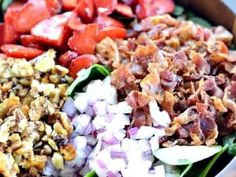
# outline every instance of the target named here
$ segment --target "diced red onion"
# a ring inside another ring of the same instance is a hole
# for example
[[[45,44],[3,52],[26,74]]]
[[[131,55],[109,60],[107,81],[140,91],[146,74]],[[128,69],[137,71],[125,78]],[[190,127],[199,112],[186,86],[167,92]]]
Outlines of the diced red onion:
[[[72,122],[75,127],[75,131],[79,133],[80,135],[84,135],[85,132],[90,122],[91,119],[92,118],[85,114],[80,114],[80,115],[75,117],[72,121]]]
[[[155,128],[148,126],[141,126],[136,134],[133,138],[138,139],[147,139],[151,138],[154,134],[155,132]]]
[[[108,171],[107,174],[108,177],[121,177],[121,176],[118,172],[114,173],[112,171]]]
[[[93,123],[89,123],[85,129],[84,130],[84,135],[89,135],[95,130],[92,124]]]
[[[112,151],[111,153],[111,157],[114,158],[121,158],[125,159],[127,157],[125,152],[119,151]]]
[[[104,128],[106,124],[105,117],[101,116],[96,116],[92,122],[92,123],[96,130],[98,130]]]
[[[104,101],[97,101],[93,106],[95,114],[99,116],[105,116],[107,113],[107,103]]]
[[[134,128],[130,128],[128,131],[129,136],[132,138],[134,138],[138,132],[138,128],[136,127],[132,127]]]
[[[99,166],[103,169],[107,169],[107,167],[103,161],[98,159],[97,162]]]
[[[116,114],[112,116],[114,117],[113,118],[112,120],[107,126],[108,129],[118,130],[120,129],[124,129],[126,125],[130,125],[130,121],[129,116],[122,114]]]
[[[106,138],[108,139],[103,139],[103,141],[102,142],[108,145],[113,145],[119,143],[119,140],[115,137],[110,137],[110,139]]]
[[[94,109],[92,105],[88,105],[88,106],[85,112],[86,112],[86,115],[87,113],[90,117],[94,117],[96,115]]]
[[[78,93],[75,98],[74,105],[80,112],[80,113],[84,113],[86,110],[88,106],[88,94],[84,93]]]
[[[116,105],[112,105],[108,106],[108,112],[111,113],[117,113],[126,114],[130,114],[132,111],[131,105],[130,107],[126,101],[122,101],[124,102],[121,102]]]
[[[74,100],[70,97],[68,98],[67,99],[63,106],[62,111],[66,113],[69,118],[73,118],[76,114],[77,110],[74,105]]]
[[[165,111],[160,111],[158,106],[156,102],[157,101],[151,101],[149,104],[149,108],[151,117],[154,121],[154,126],[161,125],[165,127],[166,127],[170,124],[171,120],[168,113]]]

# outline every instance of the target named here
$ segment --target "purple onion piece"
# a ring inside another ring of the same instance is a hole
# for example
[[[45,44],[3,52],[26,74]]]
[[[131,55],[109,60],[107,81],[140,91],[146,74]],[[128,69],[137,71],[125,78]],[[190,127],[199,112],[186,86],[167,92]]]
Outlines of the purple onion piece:
[[[134,127],[128,130],[129,137],[130,136],[131,137],[135,136],[138,132],[139,129],[136,127]]]
[[[67,99],[63,106],[62,111],[66,113],[68,117],[72,119],[76,114],[77,110],[74,106],[74,100],[70,97],[68,98]]]

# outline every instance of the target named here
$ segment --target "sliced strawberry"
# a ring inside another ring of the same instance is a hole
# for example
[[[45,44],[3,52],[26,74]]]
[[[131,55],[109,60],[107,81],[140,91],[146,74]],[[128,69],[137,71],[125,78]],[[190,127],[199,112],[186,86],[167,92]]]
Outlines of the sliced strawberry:
[[[104,39],[104,38],[109,37],[113,39],[121,38],[125,38],[126,36],[126,30],[125,28],[115,27],[108,27],[101,29],[98,33],[98,34],[96,38],[97,41],[99,42]]]
[[[114,10],[118,2],[117,0],[94,0],[95,6],[97,10],[97,13],[100,14],[108,15],[112,13]]]
[[[77,74],[80,70],[88,68],[93,64],[97,62],[97,60],[96,56],[88,54],[87,54],[79,56],[75,59],[73,59],[69,67],[69,75],[73,77],[74,78],[76,78]]]
[[[58,62],[59,60],[59,64],[63,66],[68,68],[70,65],[73,59],[74,59],[79,56],[78,55],[76,52],[74,52],[69,50],[69,51],[66,52],[60,56]]]
[[[60,0],[45,0],[47,7],[51,15],[54,15],[60,13],[62,9],[62,1]]]
[[[130,18],[134,17],[134,15],[130,6],[120,3],[118,3],[115,9],[115,11],[118,11],[116,12],[122,15],[122,16]]]
[[[32,35],[22,35],[20,36],[21,42],[23,45],[23,46],[28,47],[39,49],[43,50],[44,48],[43,46],[39,44],[36,38]]]
[[[28,2],[24,4],[24,5],[17,16],[16,17],[14,21],[14,25],[16,30],[20,32],[30,32],[31,28],[39,22],[50,17],[50,13],[44,0],[29,0]]]
[[[78,1],[79,0],[62,0],[63,5],[63,9],[66,10],[73,10],[75,7]]]
[[[92,22],[92,21],[94,17],[94,10],[95,12],[93,0],[79,0],[74,10],[78,15],[81,18],[82,22],[87,23]]]
[[[80,19],[76,13],[73,13],[71,17],[69,19],[67,25],[70,29],[75,30],[79,30],[83,29],[86,25],[84,23],[83,25]]]
[[[49,19],[46,19],[42,21],[36,25],[32,28],[31,33],[38,41],[44,44],[51,45],[57,47],[59,47],[65,42],[69,35],[69,28],[67,27],[67,23],[72,14],[72,12],[66,12],[66,13],[54,16]]]
[[[98,16],[95,20],[95,21],[98,25],[99,29],[101,29],[105,27],[111,26],[116,27],[124,27],[123,23],[121,23],[121,22],[110,17],[105,15],[102,15]]]
[[[139,19],[141,19],[145,18],[149,16],[153,16],[162,14],[169,13],[174,11],[175,7],[173,0],[138,0],[139,2],[139,3],[136,7],[136,14]]]
[[[3,43],[4,45],[4,23],[0,23],[0,47]]]
[[[68,44],[70,48],[71,49],[75,51],[79,54],[93,54],[95,50],[96,42],[96,36],[98,27],[97,24],[88,24],[85,28],[79,31],[75,31],[73,32],[73,36],[69,39]]]
[[[23,6],[23,4],[24,3],[16,1],[18,2],[13,2],[8,8],[4,16],[4,43],[14,43],[18,41],[20,36],[20,34],[15,28],[13,24],[16,17],[19,13],[21,10]]]
[[[2,46],[1,49],[5,55],[6,54],[8,56],[18,58],[23,58],[30,59],[34,58],[43,53],[43,51],[42,50],[26,47],[20,45],[10,44],[6,44]]]

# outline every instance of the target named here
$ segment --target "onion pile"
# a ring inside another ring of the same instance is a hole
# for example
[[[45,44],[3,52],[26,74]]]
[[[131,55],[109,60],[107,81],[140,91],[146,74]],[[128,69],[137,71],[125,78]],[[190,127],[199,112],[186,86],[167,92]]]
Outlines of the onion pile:
[[[170,123],[170,119],[168,113],[164,111],[160,111],[156,101],[152,101],[149,103],[150,113],[153,120],[153,126],[130,127],[132,109],[126,101],[119,102],[117,92],[114,86],[110,85],[110,78],[109,76],[102,80],[97,80],[93,81],[84,88],[84,92],[76,93],[74,100],[69,97],[62,110],[70,117],[75,128],[71,141],[77,149],[77,157],[74,161],[67,162],[65,171],[70,172],[78,170],[79,175],[83,176],[89,171],[94,170],[99,177],[117,177],[121,176],[126,177],[141,176],[150,177],[158,175],[160,177],[165,176],[165,170],[163,165],[154,165],[155,160],[153,154],[159,148],[158,139],[165,134],[164,128]]]

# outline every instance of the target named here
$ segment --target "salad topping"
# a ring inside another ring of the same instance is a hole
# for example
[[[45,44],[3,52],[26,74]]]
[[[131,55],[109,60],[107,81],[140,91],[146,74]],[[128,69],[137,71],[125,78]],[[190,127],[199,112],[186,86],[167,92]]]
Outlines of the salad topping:
[[[131,114],[133,110],[128,101],[118,101],[119,97],[114,86],[111,85],[111,79],[109,75],[103,81],[99,80],[95,80],[88,84],[84,89],[85,92],[76,92],[74,98],[74,102],[69,108],[68,104],[72,102],[71,98],[68,98],[64,110],[72,119],[75,130],[72,141],[77,150],[77,157],[74,161],[68,162],[65,168],[78,169],[80,175],[83,176],[91,170],[94,170],[98,176],[119,176],[130,177],[140,175],[147,177],[155,176],[157,175],[164,176],[164,167],[152,164],[154,161],[153,152],[159,148],[158,139],[165,134],[164,128],[167,127],[170,122],[169,115],[164,111],[160,111],[156,101],[150,101],[150,110],[145,110],[154,114],[149,119],[155,121],[155,125],[161,127],[157,128],[150,126],[144,126],[129,128],[133,123],[134,119]],[[71,111],[74,106],[79,112],[79,114],[72,113]],[[51,175],[47,170],[46,175]]]
[[[168,147],[176,144],[185,145],[198,145],[205,144],[209,146],[217,144],[216,140],[219,135],[224,135],[228,134],[234,130],[235,111],[234,92],[235,85],[233,67],[234,69],[235,54],[228,51],[227,47],[224,42],[218,40],[220,34],[212,30],[201,27],[189,21],[180,21],[173,18],[168,15],[149,17],[143,20],[140,25],[142,30],[140,35],[136,38],[130,38],[127,40],[114,40],[107,38],[100,42],[96,48],[98,59],[102,64],[108,65],[114,70],[111,74],[111,83],[118,89],[118,93],[122,95],[133,109],[132,116],[134,120],[131,125],[134,127],[138,127],[142,125],[153,125],[154,123],[150,118],[150,113],[146,111],[149,102],[153,99],[157,101],[161,108],[165,110],[169,113],[171,120],[171,124],[166,130],[166,134],[161,138],[160,143],[164,146]],[[232,35],[228,34],[227,38],[228,42],[232,39]]]
[[[72,132],[73,127],[67,115],[60,110],[64,103],[65,99],[65,95],[67,88],[73,79],[68,76],[68,69],[54,63],[55,53],[54,49],[49,51],[29,62],[24,59],[9,58],[6,60],[1,58],[0,61],[0,163],[0,174],[7,177],[28,174],[35,176],[39,176],[44,169],[49,158],[52,157],[52,161],[56,168],[60,169],[64,167],[64,161],[75,159],[76,153],[74,147],[67,141]]]

